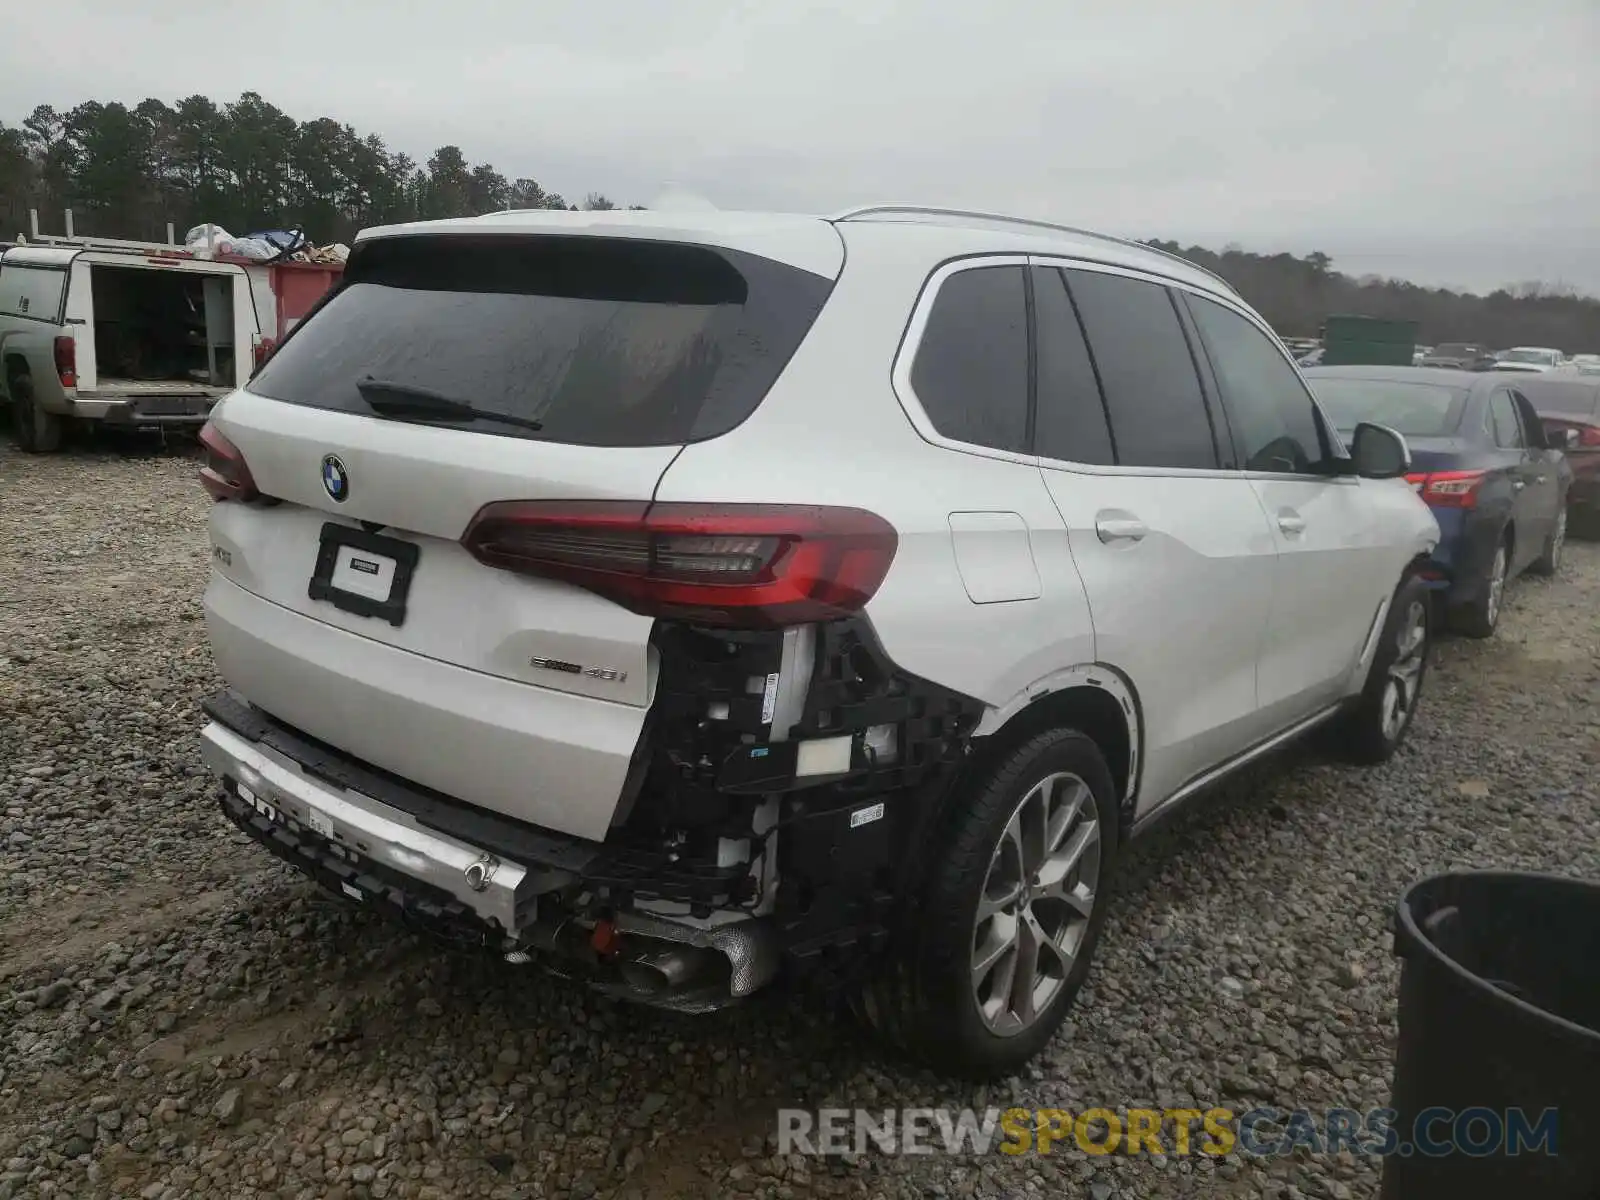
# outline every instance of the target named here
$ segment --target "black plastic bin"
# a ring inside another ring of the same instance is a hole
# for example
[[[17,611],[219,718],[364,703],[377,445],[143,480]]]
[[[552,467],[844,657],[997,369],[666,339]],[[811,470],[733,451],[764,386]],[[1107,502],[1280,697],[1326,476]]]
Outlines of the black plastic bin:
[[[1393,1100],[1398,1146],[1411,1145],[1412,1153],[1391,1153],[1384,1165],[1382,1200],[1598,1200],[1600,1191],[1600,884],[1546,875],[1486,871],[1439,875],[1414,884],[1401,899],[1396,913],[1396,953],[1403,959]],[[1413,1140],[1426,1113],[1423,1149]]]

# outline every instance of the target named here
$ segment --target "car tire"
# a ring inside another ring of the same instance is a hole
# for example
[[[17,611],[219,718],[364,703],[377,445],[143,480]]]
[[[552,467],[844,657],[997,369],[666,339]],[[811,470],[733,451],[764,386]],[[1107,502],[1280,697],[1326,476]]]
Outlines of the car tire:
[[[1469,604],[1454,609],[1452,623],[1459,632],[1472,638],[1483,639],[1494,635],[1504,606],[1504,597],[1510,574],[1511,540],[1508,535],[1501,539],[1487,572],[1478,598]]]
[[[1008,751],[958,792],[932,845],[924,883],[887,961],[855,996],[856,1012],[915,1062],[947,1075],[988,1080],[1015,1072],[1042,1049],[1058,1029],[1085,977],[1104,921],[1119,830],[1115,789],[1103,755],[1093,740],[1077,730],[1055,728]]]
[[[54,453],[60,449],[63,436],[63,424],[60,418],[43,410],[38,404],[29,374],[16,374],[9,379],[8,388],[12,403],[13,437],[19,449],[29,453]]]
[[[1567,509],[1564,502],[1558,512],[1555,523],[1539,558],[1531,565],[1530,570],[1540,576],[1553,576],[1558,572],[1567,534],[1568,518]]]
[[[1342,756],[1353,762],[1371,765],[1387,761],[1402,744],[1411,725],[1424,683],[1433,642],[1434,609],[1429,591],[1418,576],[1408,573],[1396,590],[1361,694],[1336,727],[1335,743]]]

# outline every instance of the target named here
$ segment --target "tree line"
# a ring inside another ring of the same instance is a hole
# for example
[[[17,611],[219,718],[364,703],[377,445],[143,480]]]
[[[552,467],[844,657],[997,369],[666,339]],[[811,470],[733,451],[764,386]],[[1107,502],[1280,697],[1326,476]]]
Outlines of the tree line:
[[[73,209],[75,233],[156,240],[170,222],[179,231],[211,221],[237,235],[263,229],[301,227],[315,243],[349,242],[362,227],[410,220],[466,216],[513,208],[579,208],[530,177],[509,178],[488,163],[472,164],[458,145],[441,146],[423,163],[329,116],[300,122],[252,91],[227,104],[197,94],[170,104],[152,97],[134,106],[88,101],[65,112],[41,105],[17,126],[0,123],[0,240],[8,242],[28,228],[28,210],[37,209],[46,232],[60,232],[63,209]],[[1421,342],[1476,341],[1498,348],[1518,344],[1554,345],[1570,352],[1600,352],[1600,301],[1563,286],[1534,282],[1509,285],[1484,296],[1369,276],[1355,277],[1336,272],[1326,253],[1258,255],[1230,247],[1221,252],[1153,239],[1150,244],[1189,259],[1226,279],[1285,336],[1314,336],[1328,315],[1345,313],[1416,320]],[[590,193],[581,204],[591,210],[617,207],[604,195]]]
[[[1344,314],[1417,321],[1420,343],[1473,342],[1496,350],[1518,345],[1550,346],[1572,353],[1600,353],[1600,299],[1582,294],[1569,285],[1532,281],[1508,284],[1484,296],[1369,275],[1354,277],[1334,271],[1330,257],[1318,251],[1301,258],[1285,253],[1270,255],[1254,254],[1230,247],[1219,253],[1197,246],[1182,247],[1178,242],[1152,239],[1148,244],[1187,259],[1225,279],[1284,337],[1314,337],[1329,314]]]
[[[439,146],[424,164],[388,147],[383,138],[327,117],[299,122],[252,91],[223,106],[199,94],[170,105],[152,97],[131,108],[119,102],[85,102],[66,112],[40,105],[18,126],[0,125],[0,233],[8,243],[28,227],[28,209],[38,209],[43,232],[62,232],[63,210],[72,208],[76,234],[158,240],[171,222],[179,233],[206,221],[238,235],[265,229],[301,227],[315,243],[349,242],[362,227],[411,220],[474,215],[510,208],[578,208],[531,178],[509,179],[489,164],[471,164],[458,145]],[[583,203],[592,210],[617,207],[605,196],[592,192]]]

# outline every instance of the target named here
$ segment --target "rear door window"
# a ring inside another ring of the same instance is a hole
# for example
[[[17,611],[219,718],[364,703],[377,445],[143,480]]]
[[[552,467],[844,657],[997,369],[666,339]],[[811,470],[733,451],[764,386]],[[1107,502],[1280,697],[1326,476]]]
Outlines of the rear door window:
[[[930,423],[940,435],[963,443],[1014,452],[1026,451],[1028,436],[1028,320],[1024,268],[1017,264],[961,269],[940,283],[918,345],[911,372],[911,386]]]
[[[252,392],[291,403],[363,414],[372,412],[356,384],[365,377],[454,399],[485,410],[539,423],[538,430],[482,420],[449,421],[450,428],[595,446],[651,446],[696,441],[726,433],[753,413],[810,328],[833,286],[829,278],[756,256],[707,247],[606,238],[510,235],[434,236],[379,239],[357,247],[338,291],[295,329],[249,385]]]
[[[1064,271],[1102,386],[1119,465],[1164,468],[1218,468],[1219,456],[1195,361],[1169,292],[1159,284],[1108,273],[1073,269]]]

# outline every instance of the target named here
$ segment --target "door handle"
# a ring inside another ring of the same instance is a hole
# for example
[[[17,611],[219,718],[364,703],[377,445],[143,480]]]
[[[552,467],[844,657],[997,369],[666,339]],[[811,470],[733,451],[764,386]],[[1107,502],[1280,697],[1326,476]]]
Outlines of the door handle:
[[[1148,532],[1147,526],[1136,518],[1125,518],[1104,517],[1096,519],[1095,528],[1098,537],[1104,544],[1116,541],[1129,541],[1136,542],[1144,538]]]
[[[1304,532],[1306,525],[1305,520],[1297,514],[1290,512],[1283,512],[1278,515],[1277,522],[1280,531],[1289,536],[1294,536]]]

